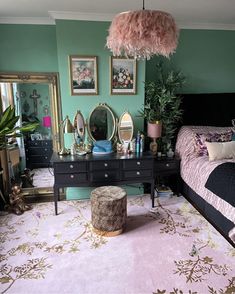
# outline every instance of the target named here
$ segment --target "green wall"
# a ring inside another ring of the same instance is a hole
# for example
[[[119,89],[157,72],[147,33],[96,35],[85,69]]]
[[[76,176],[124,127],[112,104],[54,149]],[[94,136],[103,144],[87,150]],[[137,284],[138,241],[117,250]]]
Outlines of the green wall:
[[[235,31],[209,30],[181,30],[178,47],[175,54],[172,55],[171,59],[167,61],[168,65],[179,70],[181,70],[186,77],[186,84],[182,92],[187,93],[196,93],[235,92]],[[159,61],[159,57],[156,57],[147,62],[146,67],[146,80],[154,80],[154,69],[157,62]]]
[[[0,24],[0,35],[1,39],[0,44],[0,71],[21,71],[44,72],[58,72],[57,58],[56,37],[55,25],[14,25]]]
[[[135,130],[137,133],[137,129],[143,129],[143,119],[137,117],[138,111],[142,106],[144,102],[145,61],[138,62],[137,67],[137,95],[110,95],[110,77],[109,56],[111,56],[111,52],[105,48],[106,39],[108,32],[109,22],[83,21],[56,20],[56,30],[58,54],[58,61],[60,77],[62,102],[62,108],[63,116],[68,115],[73,118],[78,108],[81,111],[86,119],[94,107],[101,103],[107,103],[112,109],[118,117],[127,109],[132,115],[135,122]],[[87,95],[71,96],[69,74],[69,55],[77,55],[98,56],[98,95]]]

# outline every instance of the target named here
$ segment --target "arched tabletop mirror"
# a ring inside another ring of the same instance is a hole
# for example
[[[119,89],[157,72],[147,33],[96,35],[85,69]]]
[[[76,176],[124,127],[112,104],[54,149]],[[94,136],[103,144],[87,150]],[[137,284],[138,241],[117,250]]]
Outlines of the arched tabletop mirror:
[[[10,105],[15,107],[16,114],[20,117],[18,121],[19,125],[23,122],[31,122],[35,120],[39,123],[38,128],[32,133],[25,134],[14,143],[14,147],[8,146],[6,151],[1,156],[1,164],[4,170],[4,189],[9,190],[10,186],[10,179],[18,177],[22,179],[22,190],[25,195],[49,194],[53,192],[54,177],[52,169],[50,167],[50,158],[53,151],[58,152],[63,144],[63,138],[59,127],[61,120],[61,104],[58,87],[58,73],[52,73],[14,72],[16,73],[0,73],[0,89],[1,111],[3,111]],[[28,182],[28,174],[24,174],[25,168],[32,170],[33,179],[32,184]],[[43,170],[45,173],[41,173]]]
[[[115,134],[116,130],[116,123],[114,114],[110,107],[109,107],[104,103],[102,103],[95,107],[90,114],[88,121],[87,129],[90,137],[93,141],[102,140],[112,140]]]
[[[83,142],[85,138],[85,120],[82,114],[78,109],[77,112],[74,118],[74,122],[73,125],[75,129],[76,133],[77,131],[78,138],[80,138]]]
[[[125,142],[130,142],[132,139],[133,138],[134,126],[132,117],[130,113],[126,111],[121,116],[119,120],[118,129],[118,134],[120,142],[124,143]]]

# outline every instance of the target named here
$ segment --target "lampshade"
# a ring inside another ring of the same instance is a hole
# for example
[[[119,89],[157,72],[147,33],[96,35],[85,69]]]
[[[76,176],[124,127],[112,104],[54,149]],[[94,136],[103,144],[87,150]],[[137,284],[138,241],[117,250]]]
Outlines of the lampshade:
[[[106,45],[112,52],[114,56],[119,56],[124,55],[128,57],[133,57],[137,59],[149,59],[154,55],[162,55],[167,57],[174,52],[177,46],[179,31],[173,18],[170,14],[162,11],[152,10],[145,10],[143,6],[143,10],[131,11],[121,13],[115,16],[110,26]]]
[[[44,116],[43,119],[43,126],[49,128],[51,127],[51,117],[49,116]]]
[[[149,123],[148,121],[147,130],[148,137],[154,138],[158,138],[161,137],[162,129],[162,122],[160,121],[156,121],[156,123]]]

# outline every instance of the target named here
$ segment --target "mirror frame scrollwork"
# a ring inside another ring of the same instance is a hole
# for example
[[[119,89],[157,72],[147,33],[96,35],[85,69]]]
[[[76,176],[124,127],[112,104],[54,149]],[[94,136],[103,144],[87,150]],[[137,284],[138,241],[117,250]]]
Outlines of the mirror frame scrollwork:
[[[49,92],[51,111],[51,115],[53,118],[51,122],[53,126],[51,126],[53,137],[52,136],[53,151],[58,152],[63,144],[63,135],[60,127],[60,123],[62,119],[62,115],[61,102],[59,88],[59,78],[58,73],[54,72],[46,72],[48,73],[42,72],[0,72],[0,82],[5,83],[21,83],[44,84],[48,84],[49,88]],[[26,195],[47,194],[53,193],[53,187],[34,187],[32,188],[23,188],[23,194]]]
[[[114,137],[116,133],[117,128],[116,119],[114,113],[110,107],[105,103],[99,103],[90,113],[88,118],[87,125],[87,131],[89,136],[91,140],[95,142],[96,140],[93,136],[91,132],[90,125],[90,123],[91,117],[95,110],[99,109],[97,108],[101,108],[105,109],[110,112],[112,118],[113,124],[113,128],[112,133],[109,138],[106,139],[108,140],[112,140]]]

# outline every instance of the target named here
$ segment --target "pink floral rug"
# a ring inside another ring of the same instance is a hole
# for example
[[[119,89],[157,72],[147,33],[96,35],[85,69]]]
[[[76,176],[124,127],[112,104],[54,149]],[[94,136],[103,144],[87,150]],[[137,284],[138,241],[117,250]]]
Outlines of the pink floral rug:
[[[93,233],[90,220],[90,201],[65,201],[59,202],[59,216],[54,216],[54,203],[45,203],[35,204],[32,210],[27,212],[20,216],[12,214],[1,216],[0,249],[0,287],[1,293],[49,293],[104,294],[115,293],[120,294],[157,293],[186,294],[207,293],[216,294],[235,293],[235,249],[182,197],[161,198],[156,199],[157,208],[150,209],[151,203],[149,195],[145,195],[138,197],[128,197],[128,218],[125,233],[115,237],[102,237]]]

